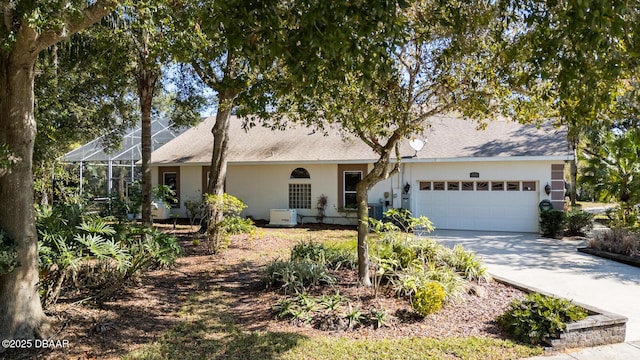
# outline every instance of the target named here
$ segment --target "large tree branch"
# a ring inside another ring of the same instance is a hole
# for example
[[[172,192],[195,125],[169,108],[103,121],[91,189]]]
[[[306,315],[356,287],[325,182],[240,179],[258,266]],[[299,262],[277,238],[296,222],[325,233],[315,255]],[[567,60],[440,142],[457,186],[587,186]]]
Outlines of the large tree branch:
[[[89,6],[82,11],[82,15],[77,18],[71,19],[59,29],[53,30],[48,30],[42,33],[38,38],[36,42],[35,51],[39,52],[51,46],[56,43],[66,39],[78,32],[96,23],[105,16],[109,14],[122,0],[97,0],[94,4]]]
[[[194,70],[203,83],[204,83],[212,89],[218,91],[219,91],[219,87],[220,83],[218,80],[217,76],[211,77],[200,64],[196,61],[191,61],[191,65]]]

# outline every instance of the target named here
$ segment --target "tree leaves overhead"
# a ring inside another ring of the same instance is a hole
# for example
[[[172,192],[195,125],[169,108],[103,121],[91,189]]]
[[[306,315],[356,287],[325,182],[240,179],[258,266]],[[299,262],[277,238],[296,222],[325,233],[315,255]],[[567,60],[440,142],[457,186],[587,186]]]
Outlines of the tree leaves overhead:
[[[100,29],[94,29],[92,34],[85,32],[76,36],[70,41],[59,45],[42,54],[39,60],[36,78],[36,103],[35,114],[39,129],[36,142],[34,160],[38,162],[46,158],[51,159],[68,152],[70,144],[83,142],[111,132],[114,137],[105,139],[105,145],[117,146],[117,133],[110,130],[118,130],[123,131],[135,122],[135,104],[131,95],[132,79],[123,76],[133,64],[113,50],[114,46],[108,38],[100,35]]]
[[[501,2],[505,27],[503,31],[504,45],[503,68],[516,88],[526,87],[526,95],[529,99],[535,95],[540,100],[547,100],[547,106],[553,109],[560,121],[567,123],[577,123],[591,120],[593,116],[607,107],[615,97],[617,81],[629,64],[629,47],[633,41],[631,34],[633,12],[637,10],[637,2],[624,0],[566,1],[506,0]]]

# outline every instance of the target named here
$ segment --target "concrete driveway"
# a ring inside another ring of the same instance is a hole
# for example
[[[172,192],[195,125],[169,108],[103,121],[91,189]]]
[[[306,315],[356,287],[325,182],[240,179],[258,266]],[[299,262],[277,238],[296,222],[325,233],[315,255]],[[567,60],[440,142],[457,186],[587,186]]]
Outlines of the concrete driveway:
[[[626,336],[626,341],[640,341],[640,268],[635,267],[577,252],[575,248],[586,246],[586,242],[582,241],[547,239],[531,233],[511,233],[437,230],[427,236],[451,247],[459,244],[466,248],[475,252],[482,257],[486,266],[491,274],[515,281],[560,296],[603,309],[607,311],[628,317]]]

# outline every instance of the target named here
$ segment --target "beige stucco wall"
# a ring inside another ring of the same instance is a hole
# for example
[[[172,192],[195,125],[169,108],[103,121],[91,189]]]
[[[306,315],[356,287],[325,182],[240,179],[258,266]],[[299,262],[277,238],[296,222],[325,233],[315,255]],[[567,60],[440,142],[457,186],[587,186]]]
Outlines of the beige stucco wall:
[[[354,219],[346,219],[345,215],[352,218],[355,214],[338,211],[338,170],[336,164],[271,164],[267,165],[229,165],[226,184],[227,192],[243,200],[248,206],[244,213],[245,216],[268,220],[270,209],[288,209],[288,183],[310,183],[312,191],[312,209],[298,209],[299,214],[309,216],[304,222],[313,222],[317,211],[315,207],[318,197],[323,194],[328,197],[327,216],[326,222],[355,224]],[[544,186],[551,181],[551,164],[562,164],[562,161],[467,161],[459,162],[403,163],[398,173],[374,186],[369,195],[370,203],[378,203],[386,201],[393,205],[394,193],[401,198],[401,188],[407,183],[412,186],[409,195],[410,209],[415,210],[420,180],[464,180],[483,181],[502,180],[537,181],[538,200],[549,198],[544,192]],[[186,218],[184,202],[188,200],[200,200],[202,192],[202,166],[182,166],[180,173],[180,207],[171,211]],[[291,172],[298,167],[303,167],[309,171],[311,179],[290,179]],[[158,184],[157,167],[152,167],[153,185]],[[470,172],[479,172],[479,178],[470,178]]]

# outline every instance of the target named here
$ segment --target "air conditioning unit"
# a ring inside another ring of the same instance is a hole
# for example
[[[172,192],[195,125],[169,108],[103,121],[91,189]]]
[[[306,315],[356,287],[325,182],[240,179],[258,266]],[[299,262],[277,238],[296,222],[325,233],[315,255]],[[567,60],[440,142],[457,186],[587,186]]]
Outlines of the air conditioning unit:
[[[297,213],[295,209],[270,209],[270,219],[269,226],[293,226],[297,225]]]

